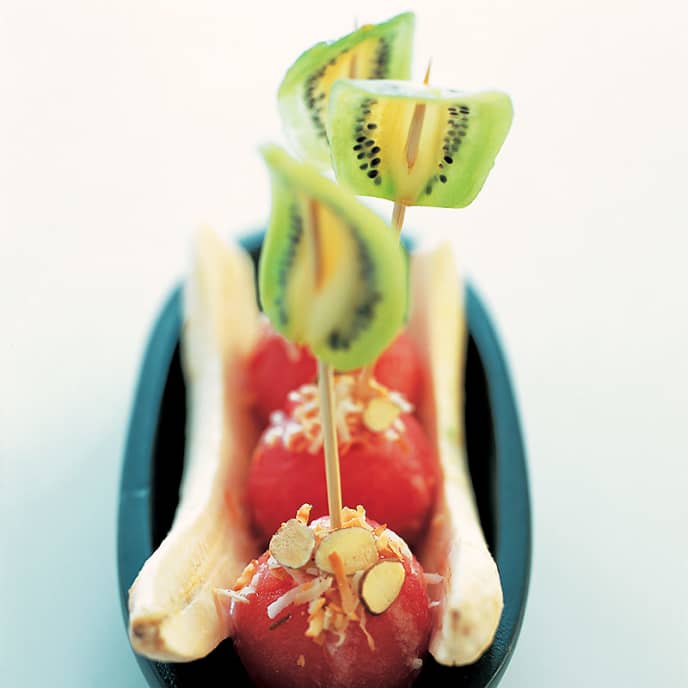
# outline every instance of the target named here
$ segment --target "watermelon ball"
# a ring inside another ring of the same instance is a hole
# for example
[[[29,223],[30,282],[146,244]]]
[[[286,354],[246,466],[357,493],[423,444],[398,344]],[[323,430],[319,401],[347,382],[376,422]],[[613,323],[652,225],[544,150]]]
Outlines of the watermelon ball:
[[[383,385],[402,394],[416,407],[419,403],[422,390],[423,376],[423,368],[421,358],[411,337],[403,330],[394,340],[378,359],[374,368],[374,378]]]
[[[270,326],[266,324],[259,340],[248,361],[248,383],[259,419],[265,423],[272,412],[284,408],[289,392],[305,384],[315,380],[317,368],[316,360],[306,348],[297,346],[284,338]]]
[[[329,518],[319,519],[309,526],[315,532],[314,553],[301,568],[286,568],[268,551],[250,565],[242,576],[241,587],[235,586],[231,608],[234,646],[252,681],[259,686],[279,688],[328,686],[332,688],[398,688],[410,686],[422,667],[422,659],[428,648],[431,618],[423,570],[404,542],[393,532],[383,527],[374,528],[363,512],[362,521],[348,522],[348,527],[334,532],[329,527]],[[334,533],[357,536],[349,539],[369,538],[374,542],[372,559],[359,558],[361,570],[346,569],[348,544],[330,547],[338,552],[326,560],[339,565],[329,572],[318,568],[318,549],[325,547],[325,537]],[[379,568],[381,561],[394,575],[386,582]],[[293,519],[284,526],[300,525]],[[388,596],[381,601],[373,592]],[[369,608],[381,603],[373,614]],[[343,513],[357,514],[346,508]],[[377,583],[372,577],[379,573]]]
[[[284,409],[289,393],[304,384],[312,383],[316,380],[317,363],[309,350],[291,343],[266,324],[258,342],[248,361],[248,382],[259,419],[266,423],[273,411]],[[373,375],[376,380],[387,387],[400,392],[414,405],[418,403],[422,382],[422,363],[411,338],[403,331],[380,356],[375,365]]]
[[[411,413],[399,411],[397,417],[388,425],[386,416],[380,424],[366,412],[368,407],[343,393],[341,388],[356,385],[353,376],[337,377],[338,435],[343,502],[350,504],[365,504],[370,515],[386,523],[413,545],[425,528],[435,497],[438,475],[436,456],[422,427]],[[258,532],[266,539],[306,500],[313,505],[314,516],[328,513],[323,450],[320,429],[317,389],[313,386],[304,386],[291,397],[296,399],[285,412],[274,414],[269,425],[260,438],[252,458],[247,482],[248,500],[253,522]],[[389,410],[389,398],[383,395],[367,402],[382,406],[382,411]]]

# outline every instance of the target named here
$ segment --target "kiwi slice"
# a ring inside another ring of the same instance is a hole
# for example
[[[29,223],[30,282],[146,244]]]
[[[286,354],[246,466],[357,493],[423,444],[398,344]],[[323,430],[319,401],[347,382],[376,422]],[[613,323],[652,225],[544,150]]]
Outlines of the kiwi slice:
[[[278,98],[279,110],[289,138],[296,151],[304,158],[317,164],[330,165],[330,157],[326,129],[326,117],[328,100],[331,87],[335,80],[345,77],[364,79],[408,79],[410,74],[411,53],[415,16],[408,12],[396,16],[386,22],[361,26],[355,31],[334,42],[321,42],[302,54],[288,71],[279,89]]]
[[[328,119],[328,131],[334,169],[338,180],[348,186],[357,194],[384,198],[410,205],[449,207],[465,207],[471,203],[482,187],[507,134],[512,120],[512,105],[508,95],[496,91],[471,94],[396,81],[343,79],[336,82],[331,91]],[[409,139],[410,124],[420,113],[422,118],[419,136],[413,144]]]
[[[272,212],[259,266],[259,289],[263,309],[277,330],[292,341],[309,346],[314,354],[337,369],[346,371],[363,366],[377,357],[402,327],[407,309],[407,267],[404,253],[395,235],[383,220],[346,190],[323,176],[310,164],[298,162],[277,146],[266,146],[262,151],[271,173],[272,183]]]

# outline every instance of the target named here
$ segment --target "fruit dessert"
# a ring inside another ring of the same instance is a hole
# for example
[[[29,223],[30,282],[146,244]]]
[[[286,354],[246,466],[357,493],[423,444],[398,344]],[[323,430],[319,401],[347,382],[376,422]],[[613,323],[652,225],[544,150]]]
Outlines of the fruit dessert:
[[[426,644],[436,661],[450,666],[475,662],[493,640],[503,605],[499,575],[479,524],[463,445],[461,364],[465,341],[461,282],[449,246],[415,251],[407,261],[398,239],[407,205],[461,207],[471,202],[482,186],[510,125],[512,105],[502,93],[468,95],[446,90],[408,84],[413,16],[406,14],[375,27],[364,26],[343,39],[308,50],[289,71],[280,90],[280,107],[289,137],[303,156],[322,166],[331,160],[338,184],[320,176],[309,162],[298,162],[274,145],[263,149],[272,178],[273,206],[259,271],[260,301],[274,331],[287,338],[297,366],[283,365],[257,310],[253,271],[241,249],[226,246],[206,230],[199,237],[194,269],[188,283],[182,346],[189,405],[185,467],[178,509],[170,533],[144,566],[129,592],[130,638],[136,652],[162,661],[187,661],[204,656],[229,636],[259,685],[407,685],[419,670]],[[419,365],[415,410],[395,382],[381,383],[384,353],[404,327]],[[323,559],[322,545],[348,531],[374,539],[376,554],[354,569],[344,567],[349,551],[364,551],[363,539],[351,550],[342,542]],[[392,230],[351,192],[393,200]],[[395,627],[399,611],[412,617],[413,642],[404,646]],[[268,427],[256,422],[251,399],[268,399],[262,411],[275,411]],[[310,522],[300,505],[307,502],[330,516]],[[379,522],[407,535],[426,576],[402,540]],[[367,510],[342,510],[342,489],[350,505],[364,504]],[[260,540],[274,533],[269,552],[260,555]],[[313,383],[310,359],[315,361],[317,387]],[[255,365],[263,347],[265,366]]]
[[[352,687],[409,685],[421,669],[429,639],[431,609],[422,568],[403,540],[388,528],[368,520],[363,509],[342,509],[342,528],[333,529],[327,516],[308,523],[309,505],[304,505],[293,518],[285,522],[271,539],[269,551],[250,563],[230,592],[234,645],[249,675],[259,685],[290,687],[313,686]]]

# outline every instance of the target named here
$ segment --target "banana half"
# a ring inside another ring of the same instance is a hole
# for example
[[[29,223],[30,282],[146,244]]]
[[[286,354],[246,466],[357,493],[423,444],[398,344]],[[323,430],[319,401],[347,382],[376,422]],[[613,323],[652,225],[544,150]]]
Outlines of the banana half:
[[[248,524],[244,502],[245,473],[258,433],[250,413],[241,371],[258,335],[258,313],[251,259],[239,248],[226,245],[211,229],[203,228],[195,239],[192,272],[185,289],[182,355],[187,394],[186,452],[179,504],[171,530],[154,554],[147,560],[129,591],[129,635],[133,650],[154,660],[182,662],[204,657],[231,633],[226,604],[216,599],[215,589],[231,587],[248,561],[260,554]]]
[[[430,652],[438,663],[449,666],[470,664],[478,659],[493,641],[503,609],[503,595],[497,566],[488,549],[480,524],[466,458],[463,427],[463,374],[466,338],[462,283],[449,244],[443,244],[433,251],[413,254],[411,278],[413,307],[409,329],[428,370],[423,402],[419,409],[421,421],[436,449],[440,464],[442,480],[429,530],[416,553],[425,570],[441,574],[443,582],[430,643]]]

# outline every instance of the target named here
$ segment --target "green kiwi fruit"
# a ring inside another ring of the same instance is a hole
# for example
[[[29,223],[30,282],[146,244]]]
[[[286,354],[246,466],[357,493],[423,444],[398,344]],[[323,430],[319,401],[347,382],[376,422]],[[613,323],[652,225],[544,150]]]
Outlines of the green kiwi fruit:
[[[272,176],[272,212],[259,264],[259,291],[263,309],[277,330],[295,343],[307,345],[315,355],[339,370],[352,370],[373,361],[391,341],[403,325],[407,309],[407,267],[405,255],[396,236],[384,221],[348,191],[320,174],[312,165],[295,160],[279,147],[270,145],[261,150]]]
[[[280,113],[290,141],[300,156],[316,164],[327,166],[331,164],[326,131],[326,117],[329,94],[332,85],[338,78],[381,79],[408,79],[410,74],[412,41],[415,17],[408,11],[382,23],[365,25],[335,42],[321,42],[302,54],[288,71],[279,89],[278,102]]]
[[[457,91],[388,80],[343,80],[338,81],[331,90],[327,126],[334,170],[338,180],[360,195],[381,197],[406,204],[445,207],[465,207],[473,201],[482,187],[507,134],[512,120],[512,105],[508,95],[495,91],[470,94]],[[411,123],[421,109],[422,123],[415,147],[417,152],[410,156],[407,144]]]

